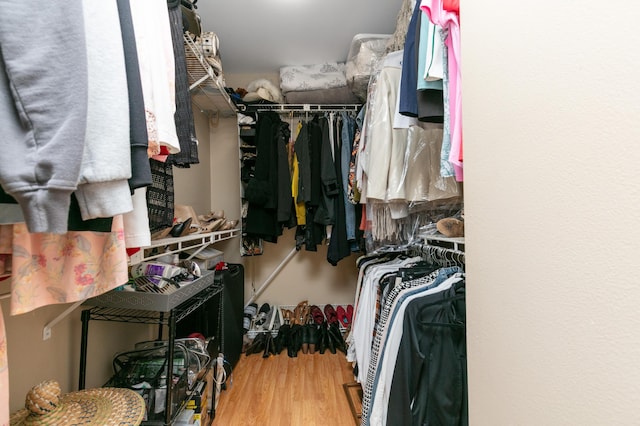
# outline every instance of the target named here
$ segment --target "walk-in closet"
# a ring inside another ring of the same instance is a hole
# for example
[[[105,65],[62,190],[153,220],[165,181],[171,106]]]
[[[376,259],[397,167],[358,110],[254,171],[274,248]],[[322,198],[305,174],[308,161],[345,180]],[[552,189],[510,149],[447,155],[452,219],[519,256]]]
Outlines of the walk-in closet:
[[[539,2],[532,6],[507,1],[403,0],[379,1],[237,0],[68,0],[0,2],[0,145],[0,424],[240,425],[638,425],[640,291],[633,276],[639,252],[637,144],[639,37],[632,29],[640,16],[640,6]]]

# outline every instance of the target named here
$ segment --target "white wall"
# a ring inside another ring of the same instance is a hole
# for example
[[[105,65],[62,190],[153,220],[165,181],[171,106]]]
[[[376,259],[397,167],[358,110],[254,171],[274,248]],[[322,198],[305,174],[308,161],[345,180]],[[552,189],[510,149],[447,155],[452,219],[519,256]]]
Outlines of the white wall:
[[[471,425],[601,425],[640,424],[640,378],[640,289],[636,272],[640,250],[640,186],[637,168],[640,163],[639,102],[640,33],[636,32],[640,6],[626,2],[539,2],[531,3],[493,0],[463,4],[462,31],[467,272],[468,346],[470,414]]]

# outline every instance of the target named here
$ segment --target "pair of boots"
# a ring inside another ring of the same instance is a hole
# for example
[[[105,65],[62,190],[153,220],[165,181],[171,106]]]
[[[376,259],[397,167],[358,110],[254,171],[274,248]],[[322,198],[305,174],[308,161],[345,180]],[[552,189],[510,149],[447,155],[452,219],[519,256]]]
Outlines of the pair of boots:
[[[278,334],[275,339],[277,343],[275,345],[276,352],[279,353],[285,348],[289,357],[296,357],[301,350],[305,354],[309,353],[314,354],[317,350],[323,355],[327,349],[334,354],[339,350],[346,354],[346,345],[340,331],[337,323],[328,325],[326,321],[320,324],[291,325],[287,324],[283,324],[279,329]]]
[[[275,355],[281,352],[276,351],[276,338],[274,338],[270,332],[266,332],[262,333],[258,333],[250,345],[246,348],[245,355],[247,356],[253,354],[262,353],[262,358],[268,358],[271,354]]]
[[[334,355],[339,350],[346,354],[346,344],[337,323],[328,324],[325,321],[319,328],[319,353],[324,354],[327,349]]]

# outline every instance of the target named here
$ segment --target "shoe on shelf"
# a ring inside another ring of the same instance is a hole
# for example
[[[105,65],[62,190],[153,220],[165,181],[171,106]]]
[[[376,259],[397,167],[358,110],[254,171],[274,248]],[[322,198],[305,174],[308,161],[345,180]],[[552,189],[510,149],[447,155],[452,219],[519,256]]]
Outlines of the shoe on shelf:
[[[311,305],[310,308],[310,314],[312,319],[314,323],[318,325],[323,323],[325,319],[325,317],[321,309],[316,305]]]
[[[228,220],[218,229],[221,231],[225,231],[235,229],[239,222],[238,220]]]
[[[169,233],[171,237],[180,237],[188,234],[190,231],[192,219],[190,216],[189,218],[188,218],[182,222],[176,223],[171,229]]]
[[[224,225],[226,221],[223,217],[219,219],[214,219],[209,222],[205,222],[207,223],[199,228],[199,233],[209,233],[214,232],[218,230]]]
[[[347,318],[346,311],[342,306],[338,305],[336,309],[336,313],[337,315],[338,321],[342,326],[346,328],[349,324],[349,322]]]
[[[257,329],[263,329],[268,327],[267,321],[270,319],[269,312],[270,314],[271,308],[268,303],[263,303],[258,311],[256,316],[255,323]]]
[[[352,323],[353,319],[354,308],[353,305],[349,304],[346,309],[346,314],[349,325],[350,324]]]
[[[174,207],[174,217],[177,222],[184,222],[186,219],[191,218],[191,226],[196,227],[201,225],[200,221],[193,207],[189,205],[175,204]]]
[[[225,214],[224,210],[216,210],[204,215],[199,215],[198,218],[201,222],[205,222],[207,223],[213,221],[211,220],[219,219],[223,219],[225,218]]]
[[[255,303],[250,303],[244,308],[243,315],[243,329],[245,333],[249,331],[251,327],[251,323],[253,319],[256,315],[258,310],[258,305]]]
[[[436,227],[438,231],[446,237],[464,237],[464,222],[460,220],[455,218],[450,217],[439,220],[436,224]]]
[[[301,325],[306,324],[305,319],[305,314],[308,315],[308,302],[309,301],[305,300],[298,303],[298,304],[294,309],[293,313],[294,315],[293,320],[293,324]]]
[[[151,234],[151,240],[153,241],[168,238],[172,229],[172,227],[167,227],[163,229],[162,229]]]
[[[338,322],[338,318],[337,313],[333,306],[331,304],[327,304],[324,308],[324,312],[327,320],[327,323],[330,325]]]
[[[282,309],[283,324],[290,325],[292,325],[294,316],[293,311],[292,311],[288,309]]]

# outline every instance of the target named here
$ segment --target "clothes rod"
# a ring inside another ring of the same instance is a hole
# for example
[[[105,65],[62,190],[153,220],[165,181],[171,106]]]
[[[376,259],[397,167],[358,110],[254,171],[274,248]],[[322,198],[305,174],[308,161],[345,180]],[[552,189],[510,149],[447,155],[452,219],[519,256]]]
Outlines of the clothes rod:
[[[325,112],[348,111],[357,111],[361,108],[362,104],[254,104],[250,105],[244,104],[239,104],[238,107],[241,112],[263,112],[267,111],[284,112]]]

